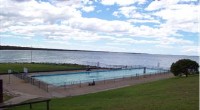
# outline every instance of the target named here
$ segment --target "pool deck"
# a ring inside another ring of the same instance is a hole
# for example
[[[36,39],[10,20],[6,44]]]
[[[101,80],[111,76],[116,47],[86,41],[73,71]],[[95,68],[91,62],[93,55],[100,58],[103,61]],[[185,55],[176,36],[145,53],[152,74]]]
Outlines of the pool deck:
[[[9,75],[0,75],[0,79],[3,79],[3,84],[4,92],[6,92],[15,96],[15,97],[3,103],[8,104],[15,104],[28,100],[36,98],[46,98],[63,97],[80,95],[85,94],[93,93],[103,91],[130,86],[142,83],[150,82],[158,80],[160,80],[173,77],[173,74],[169,73],[166,74],[159,74],[143,77],[143,76],[132,78],[119,79],[113,80],[109,80],[103,83],[103,81],[100,82],[93,86],[88,86],[88,83],[81,85],[82,86],[75,85],[75,87],[65,87],[67,88],[61,87],[63,88],[59,87],[50,88],[49,92],[44,91],[46,90],[40,89],[38,87],[26,82],[23,80],[18,78],[13,75],[10,75],[10,84],[9,81]]]

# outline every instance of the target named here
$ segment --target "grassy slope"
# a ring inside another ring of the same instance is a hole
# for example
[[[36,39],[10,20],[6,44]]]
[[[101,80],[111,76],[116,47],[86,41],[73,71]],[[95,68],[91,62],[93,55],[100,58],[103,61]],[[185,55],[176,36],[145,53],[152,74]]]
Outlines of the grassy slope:
[[[199,105],[199,77],[197,76],[191,76],[187,78],[173,78],[165,80],[162,80],[150,83],[136,85],[136,86],[127,87],[119,89],[102,92],[91,94],[71,97],[59,99],[53,99],[50,103],[50,110],[198,110]],[[46,109],[46,104],[44,103],[40,103],[42,104],[37,104],[33,105],[33,110],[41,110]],[[29,106],[23,106],[18,108],[14,108],[14,109],[19,110],[24,110],[28,109]]]
[[[65,70],[70,70],[75,69],[73,70],[80,69],[85,69],[85,66],[78,65],[74,64],[58,64],[60,65],[52,64],[38,64],[22,63],[0,63],[0,73],[7,73],[8,69],[13,69],[11,70],[22,72],[24,67],[27,67],[29,70],[29,72],[47,71]]]

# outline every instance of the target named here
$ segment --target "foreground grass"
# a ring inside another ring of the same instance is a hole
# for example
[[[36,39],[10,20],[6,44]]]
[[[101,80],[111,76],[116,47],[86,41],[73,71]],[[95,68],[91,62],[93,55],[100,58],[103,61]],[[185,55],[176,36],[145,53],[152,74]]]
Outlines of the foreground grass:
[[[66,98],[54,99],[50,102],[50,110],[199,110],[199,87],[199,79],[198,75],[194,76],[190,76],[187,78],[173,78],[144,84],[140,84],[135,86],[127,87],[119,89],[102,92],[85,95],[79,96],[70,97]],[[40,103],[42,104],[34,104],[33,106],[33,110],[42,110],[46,109],[46,104],[44,103]],[[28,110],[30,106],[21,106],[23,107],[18,107],[12,109],[14,110]]]
[[[7,73],[8,69],[15,70],[13,71],[19,72],[23,72],[23,68],[25,67],[29,69],[29,72],[38,72],[51,71],[55,71],[70,70],[85,69],[86,67],[82,65],[72,64],[50,64],[34,63],[0,63],[0,73]]]

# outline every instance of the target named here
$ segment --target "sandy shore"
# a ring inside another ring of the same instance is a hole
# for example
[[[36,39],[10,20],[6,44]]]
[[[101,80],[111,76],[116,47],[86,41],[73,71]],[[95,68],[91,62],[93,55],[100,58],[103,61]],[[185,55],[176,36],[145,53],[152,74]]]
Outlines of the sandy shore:
[[[8,101],[7,101],[3,103],[9,104],[13,104],[22,102],[30,99],[39,98],[45,98],[62,97],[79,95],[91,93],[113,89],[119,88],[127,86],[135,85],[141,83],[149,82],[159,80],[169,78],[174,76],[170,73],[165,73],[167,74],[160,74],[152,75],[144,77],[143,76],[131,78],[124,78],[112,80],[102,81],[96,83],[96,85],[92,86],[88,86],[88,83],[83,84],[81,85],[77,85],[79,84],[70,87],[66,86],[67,87],[55,87],[49,88],[49,90],[48,92],[42,89],[39,89],[38,87],[26,82],[25,81],[18,78],[13,75],[10,75],[10,82],[9,79],[9,75],[0,75],[0,79],[3,79],[3,84],[4,92],[6,92],[15,96],[17,96]]]

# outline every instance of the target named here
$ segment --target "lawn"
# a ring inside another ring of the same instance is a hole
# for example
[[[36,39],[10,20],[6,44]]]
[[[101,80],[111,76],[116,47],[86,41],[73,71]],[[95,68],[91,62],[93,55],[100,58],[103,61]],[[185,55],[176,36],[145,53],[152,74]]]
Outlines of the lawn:
[[[74,64],[53,64],[37,63],[0,63],[0,73],[7,73],[8,69],[15,70],[13,71],[19,72],[23,72],[23,68],[25,67],[28,68],[29,72],[37,72],[52,71],[57,71],[70,70],[85,69],[86,67],[86,66]]]
[[[64,98],[52,99],[50,103],[50,110],[199,110],[199,77],[200,76],[197,75],[193,76],[189,76],[188,78],[184,77],[180,78],[181,77],[172,78],[164,80],[157,81],[149,83],[141,84],[133,86],[102,92],[84,95]],[[45,110],[46,104],[44,103],[40,103],[42,104],[34,104],[32,110]],[[23,106],[19,107],[13,108],[13,110],[28,110],[30,106]]]

